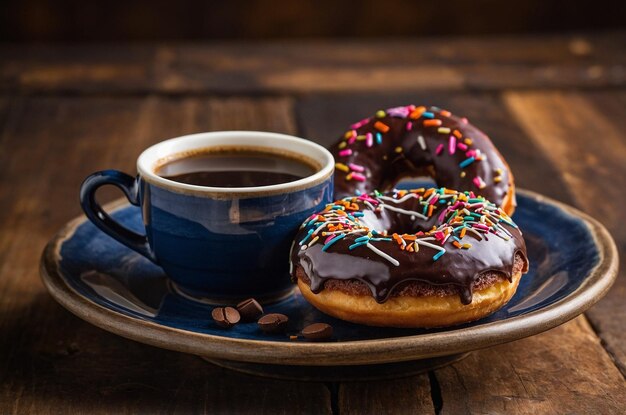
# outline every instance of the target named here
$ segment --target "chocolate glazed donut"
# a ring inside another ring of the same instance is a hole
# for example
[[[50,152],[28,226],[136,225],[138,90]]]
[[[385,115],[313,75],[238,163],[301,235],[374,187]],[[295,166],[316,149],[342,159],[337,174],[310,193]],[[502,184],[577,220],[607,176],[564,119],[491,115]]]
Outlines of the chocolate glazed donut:
[[[438,186],[465,191],[470,190],[503,208],[508,215],[512,215],[516,204],[513,177],[506,162],[486,135],[463,118],[456,117],[448,111],[439,108],[409,105],[376,112],[376,116],[356,122],[330,150],[337,162],[334,182],[336,199],[360,193],[368,193],[374,190],[384,191],[389,190],[402,178],[408,177],[431,176]]]
[[[306,299],[321,310],[338,318],[369,325],[404,327],[435,327],[462,323],[484,317],[504,305],[514,294],[522,274],[529,269],[524,239],[518,227],[501,208],[472,192],[460,192],[444,188],[422,189],[384,193],[377,192],[344,198],[326,206],[325,210],[309,218],[299,230],[291,252],[292,274]]]

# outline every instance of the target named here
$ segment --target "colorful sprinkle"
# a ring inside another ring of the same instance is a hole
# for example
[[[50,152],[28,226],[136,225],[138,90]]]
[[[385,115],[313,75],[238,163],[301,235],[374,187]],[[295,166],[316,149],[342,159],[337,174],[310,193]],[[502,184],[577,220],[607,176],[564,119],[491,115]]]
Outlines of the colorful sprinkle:
[[[448,149],[450,155],[452,155],[455,153],[456,149],[456,137],[455,137],[451,135],[449,138],[449,142]]]
[[[353,154],[352,150],[350,149],[346,149],[341,151],[337,154],[342,157],[348,156]]]
[[[462,168],[464,168],[468,166],[474,162],[475,160],[475,158],[474,157],[470,157],[459,163],[459,167]]]
[[[351,125],[350,127],[354,130],[355,130],[361,127],[366,124],[370,121],[369,118],[367,118]]]
[[[387,115],[400,118],[407,118],[412,107],[402,106],[398,106],[400,107],[391,108],[387,109]]]
[[[437,261],[440,257],[444,255],[446,251],[444,250],[442,250],[440,251],[433,256],[433,261]]]
[[[421,134],[417,136],[417,141],[420,146],[422,150],[427,150],[426,145],[424,137]]]
[[[396,266],[399,266],[399,261],[377,248],[373,245],[367,242],[366,246],[371,250],[391,263]]]
[[[476,176],[473,180],[474,185],[480,189],[482,189],[486,187],[486,183],[483,181],[481,177],[477,176]]]
[[[335,168],[342,171],[347,172],[351,171],[350,170],[348,166],[342,163],[335,163]]]
[[[439,155],[443,152],[444,148],[444,145],[440,143],[437,147],[435,153],[437,154],[435,155]]]
[[[387,133],[389,131],[390,127],[380,121],[376,121],[374,125],[374,128],[383,133]]]
[[[352,163],[349,163],[348,166],[351,170],[358,172],[362,172],[366,169],[363,166]]]
[[[367,178],[363,175],[359,173],[351,173],[353,179],[360,182],[364,182],[366,179]]]
[[[346,237],[348,235],[345,233],[341,234],[340,234],[327,243],[323,246],[322,251],[326,251],[327,249],[338,241]]]
[[[442,121],[438,119],[426,119],[428,120],[424,120],[423,124],[425,127],[436,126],[440,126],[442,123]]]
[[[442,134],[449,134],[451,131],[451,129],[446,127],[439,127],[437,131]]]
[[[319,236],[315,236],[308,245],[309,248],[319,240]]]
[[[353,244],[349,246],[349,250],[352,250],[360,246],[365,245],[369,242],[366,241],[362,241],[364,242],[358,242]]]
[[[403,148],[400,146],[397,147],[393,150],[397,153],[401,153],[403,152]]]
[[[418,119],[426,110],[427,109],[423,106],[421,106],[416,108],[410,113],[409,118],[414,119]]]

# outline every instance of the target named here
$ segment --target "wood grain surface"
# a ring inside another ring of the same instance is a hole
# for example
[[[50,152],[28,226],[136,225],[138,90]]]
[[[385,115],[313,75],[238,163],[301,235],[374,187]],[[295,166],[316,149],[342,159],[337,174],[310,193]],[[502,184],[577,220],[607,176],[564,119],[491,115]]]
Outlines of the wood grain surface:
[[[71,315],[50,298],[38,278],[38,258],[46,242],[64,222],[79,214],[78,187],[88,173],[108,167],[130,172],[141,149],[166,138],[205,130],[254,129],[298,134],[326,145],[334,141],[349,123],[386,106],[410,103],[434,104],[464,115],[488,133],[509,162],[519,185],[574,205],[600,220],[611,231],[622,253],[626,247],[626,196],[626,98],[625,33],[529,38],[370,42],[179,45],[20,47],[0,44],[0,357],[0,414],[177,413],[507,413],[522,414],[551,413],[623,413],[626,406],[626,277],[623,266],[615,286],[603,301],[579,318],[541,335],[472,353],[465,360],[430,373],[392,381],[312,383],[271,380],[239,374],[212,366],[197,358],[136,343],[97,329]],[[102,191],[102,201],[120,197],[116,191]]]
[[[626,81],[626,41],[622,32],[597,34],[523,37],[476,38],[440,40],[300,41],[280,41],[265,43],[162,44],[147,46],[113,46],[109,44],[44,46],[0,45],[0,90],[25,92],[120,93],[148,93],[156,91],[171,94],[202,93],[239,94],[386,91],[396,92],[428,90],[495,90],[505,88],[555,88],[560,87],[593,88],[623,85]]]

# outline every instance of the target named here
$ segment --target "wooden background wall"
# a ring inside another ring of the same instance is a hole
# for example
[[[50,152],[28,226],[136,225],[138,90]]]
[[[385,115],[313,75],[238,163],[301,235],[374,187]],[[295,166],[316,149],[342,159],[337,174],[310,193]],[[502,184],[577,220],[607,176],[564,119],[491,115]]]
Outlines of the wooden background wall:
[[[511,33],[536,33],[601,30],[625,27],[626,15],[626,1],[614,0],[597,0],[589,2],[543,0],[500,1],[488,0],[368,0],[358,1],[322,0],[128,0],[91,1],[77,0],[2,0],[0,4],[0,41],[99,41],[150,40],[229,39],[256,39],[306,37],[343,37],[473,35]]]

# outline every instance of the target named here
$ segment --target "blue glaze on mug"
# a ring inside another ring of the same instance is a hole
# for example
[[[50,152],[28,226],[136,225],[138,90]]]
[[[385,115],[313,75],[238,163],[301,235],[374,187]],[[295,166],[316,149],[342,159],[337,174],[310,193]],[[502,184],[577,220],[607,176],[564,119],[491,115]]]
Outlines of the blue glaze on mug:
[[[242,199],[222,200],[177,193],[153,185],[142,180],[140,198],[147,237],[158,263],[170,278],[188,293],[199,296],[240,297],[252,294],[261,297],[271,297],[292,289],[288,269],[288,256],[292,239],[303,220],[332,201],[332,178],[309,189],[276,195]]]
[[[231,131],[198,134],[171,139],[152,146],[141,154],[137,163],[138,174],[136,178],[115,170],[107,170],[94,173],[85,179],[81,188],[80,199],[85,214],[100,230],[159,265],[175,284],[177,289],[191,296],[227,303],[250,296],[267,301],[286,295],[293,289],[289,276],[289,254],[291,242],[299,226],[306,218],[332,201],[334,159],[326,149],[308,140],[274,133]],[[226,188],[198,186],[172,181],[156,175],[155,170],[163,161],[176,155],[218,147],[223,148],[228,146],[289,154],[306,160],[319,167],[314,174],[296,181],[274,185],[242,188]],[[95,200],[97,189],[105,185],[114,185],[123,191],[130,203],[141,208],[144,231],[132,229],[107,214]]]

